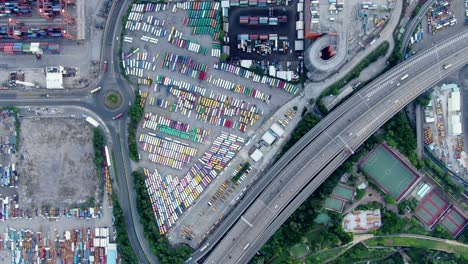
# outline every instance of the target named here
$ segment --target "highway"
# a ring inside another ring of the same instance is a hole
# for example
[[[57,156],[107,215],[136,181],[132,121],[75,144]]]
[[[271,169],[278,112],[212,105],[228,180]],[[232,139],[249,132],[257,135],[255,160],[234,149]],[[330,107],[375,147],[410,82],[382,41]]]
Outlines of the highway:
[[[427,89],[466,63],[468,59],[466,43],[468,36],[467,29],[455,36],[404,62],[380,77],[359,92],[330,114],[304,137],[251,188],[242,201],[208,240],[204,246],[193,254],[191,262],[201,258],[214,247],[204,263],[246,263],[271,235],[308,196],[356,149],[377,129],[398,111]],[[450,61],[453,66],[446,70],[442,70],[442,65]],[[407,74],[407,78],[400,80]]]

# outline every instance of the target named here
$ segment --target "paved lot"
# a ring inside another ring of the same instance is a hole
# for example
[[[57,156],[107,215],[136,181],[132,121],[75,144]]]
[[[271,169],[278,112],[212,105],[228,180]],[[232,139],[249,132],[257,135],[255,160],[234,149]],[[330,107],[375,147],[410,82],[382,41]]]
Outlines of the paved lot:
[[[286,142],[290,133],[295,127],[300,120],[301,109],[308,104],[300,97],[296,97],[279,110],[255,132],[256,137],[251,139],[248,146],[246,146],[240,151],[238,155],[212,185],[205,191],[197,203],[180,219],[178,224],[168,235],[169,239],[173,244],[186,243],[195,248],[201,245],[204,238],[219,224],[223,217],[227,215],[240,200],[248,189],[263,173],[275,158],[282,145]],[[293,106],[297,106],[299,110],[294,117],[286,129],[286,134],[265,151],[264,157],[258,162],[254,162],[248,155],[255,150],[255,144],[260,141],[261,136],[268,130],[272,123],[284,115],[287,110],[292,108]],[[230,179],[235,173],[236,166],[247,160],[251,164],[252,170],[246,175],[244,180],[240,180],[237,185]],[[194,237],[191,241],[187,239],[181,234],[185,227],[189,229]],[[219,190],[221,193],[220,197],[213,202],[211,200]],[[222,184],[229,180],[228,186],[223,192],[221,188]],[[212,205],[208,204],[209,200]]]
[[[41,60],[37,60],[34,55],[6,55],[4,52],[0,53],[0,85],[7,79],[10,71],[19,69],[25,72],[26,81],[31,82],[37,82],[41,87],[45,87],[45,75],[41,72],[44,67],[51,66],[59,66],[78,68],[78,76],[64,79],[64,86],[67,88],[81,88],[86,86],[85,83],[82,84],[77,81],[83,80],[92,81],[98,74],[100,69],[96,66],[92,64],[92,61],[98,61],[100,57],[103,32],[94,27],[95,15],[104,0],[90,1],[78,0],[76,7],[69,8],[72,15],[77,18],[77,24],[71,30],[75,35],[79,33],[80,37],[76,40],[55,39],[45,40],[39,40],[35,39],[29,40],[2,40],[2,42],[22,42],[26,43],[35,42],[39,42],[60,43],[60,54],[52,54],[45,51]],[[49,22],[35,15],[29,19],[23,18],[19,19],[29,25],[28,21],[37,21],[41,23],[61,23],[59,18]],[[6,18],[0,18],[0,24],[6,24]],[[35,7],[32,12],[35,12]],[[15,89],[22,89],[18,87]]]
[[[467,26],[464,23],[465,15],[464,0],[452,0],[452,11],[453,15],[459,22],[454,26],[450,26],[443,29],[433,34],[429,34],[427,20],[427,16],[424,16],[421,21],[421,25],[423,30],[423,40],[412,45],[412,52],[418,52],[426,49],[432,46],[433,44],[443,40],[461,30]]]
[[[134,38],[132,43],[124,42],[122,50],[126,55],[136,48],[140,48],[139,52],[148,54],[156,58],[152,65],[156,65],[156,70],[144,71],[143,78],[151,77],[155,81],[158,75],[163,75],[172,79],[196,85],[207,90],[205,96],[214,93],[240,99],[249,104],[254,105],[263,110],[263,116],[244,133],[238,130],[213,125],[194,119],[195,113],[193,109],[191,117],[183,115],[179,111],[173,112],[148,103],[151,98],[156,98],[175,101],[175,97],[168,93],[166,87],[156,88],[154,84],[150,86],[139,85],[141,92],[149,92],[144,112],[150,112],[203,129],[212,131],[206,142],[202,143],[197,143],[147,129],[140,126],[137,134],[151,132],[163,136],[170,137],[198,149],[198,154],[180,170],[174,169],[151,162],[148,158],[148,152],[140,150],[142,159],[137,165],[138,167],[148,168],[151,173],[156,168],[163,175],[173,175],[181,179],[211,145],[214,139],[223,131],[244,137],[247,141],[250,136],[257,135],[257,139],[261,136],[257,132],[261,125],[288,101],[292,99],[292,95],[276,88],[272,88],[265,84],[254,83],[250,80],[231,73],[215,70],[212,65],[220,60],[211,56],[212,38],[207,35],[191,35],[191,28],[185,26],[181,23],[188,13],[180,9],[176,13],[172,12],[173,5],[171,3],[166,11],[144,13],[143,22],[151,15],[160,20],[165,20],[165,28],[168,32],[166,36],[158,37],[146,32],[136,30],[132,31],[127,30],[126,37]],[[249,159],[247,152],[249,148],[244,148],[242,154],[225,169],[223,174],[218,176],[203,193],[196,203],[198,209],[189,209],[182,215],[183,219],[200,219],[200,226],[192,225],[192,231],[196,233],[195,245],[199,243],[202,237],[225,211],[232,205],[232,200],[243,190],[244,186],[235,188],[229,198],[223,203],[219,201],[214,207],[215,213],[206,210],[207,203],[213,194],[226,179],[230,178],[235,167],[245,159]],[[210,77],[203,81],[168,69],[161,69],[162,58],[165,52],[169,52],[178,55],[188,56],[196,62],[205,63],[208,67],[207,75],[213,78],[219,78],[255,89],[272,96],[269,104],[255,98],[221,88],[207,81]],[[195,41],[204,47],[210,48],[207,55],[195,53],[171,44],[167,41],[170,31],[173,26],[182,33],[184,38]],[[187,226],[178,223],[186,220],[179,220],[169,235],[173,243],[188,242],[181,236],[181,230]],[[158,39],[158,43],[154,44],[140,40],[143,35]],[[138,78],[131,75],[130,80],[136,82]],[[232,120],[238,120],[235,116]]]
[[[21,126],[20,154],[23,158],[18,166],[21,179],[20,196],[20,202],[22,206],[39,206],[45,204],[62,207],[84,202],[90,197],[98,200],[99,181],[95,171],[94,161],[94,151],[92,143],[92,129],[90,125],[83,125],[83,120],[79,120],[60,118],[55,119],[47,118],[23,118]]]
[[[229,31],[228,35],[230,40],[229,44],[230,48],[231,56],[242,59],[265,60],[263,59],[282,61],[297,61],[297,56],[294,51],[294,41],[297,36],[295,23],[297,19],[296,14],[297,14],[296,10],[297,0],[295,0],[288,6],[278,6],[272,7],[274,16],[286,15],[288,18],[288,22],[284,24],[280,24],[275,26],[263,25],[250,26],[248,25],[241,25],[239,22],[239,16],[256,16],[269,17],[269,9],[265,7],[230,7],[229,12]],[[242,52],[237,49],[238,39],[238,34],[278,34],[278,36],[287,36],[289,41],[289,50],[287,53],[271,51],[273,53],[267,56],[263,56],[254,52],[250,53]]]

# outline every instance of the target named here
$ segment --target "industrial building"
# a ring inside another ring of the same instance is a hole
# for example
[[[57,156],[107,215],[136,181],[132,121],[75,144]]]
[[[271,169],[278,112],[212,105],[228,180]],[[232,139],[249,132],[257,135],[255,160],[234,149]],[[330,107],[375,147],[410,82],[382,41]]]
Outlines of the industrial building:
[[[448,98],[448,130],[449,134],[453,136],[457,136],[462,134],[461,111],[460,112],[461,108],[460,104],[461,102],[460,91],[458,87],[454,87]]]
[[[61,65],[57,67],[46,67],[46,88],[49,89],[63,89],[63,75],[64,69]]]

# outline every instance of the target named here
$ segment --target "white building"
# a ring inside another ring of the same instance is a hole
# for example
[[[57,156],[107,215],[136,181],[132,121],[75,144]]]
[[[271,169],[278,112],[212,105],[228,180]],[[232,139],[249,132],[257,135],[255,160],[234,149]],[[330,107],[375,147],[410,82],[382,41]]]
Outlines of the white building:
[[[447,117],[448,125],[448,131],[450,135],[457,136],[461,134],[462,134],[461,111],[460,113],[461,108],[460,103],[461,103],[461,99],[460,92],[458,87],[454,88],[453,89],[453,90],[450,94],[448,100],[448,119]]]
[[[46,88],[49,89],[63,89],[63,73],[64,69],[61,65],[57,67],[46,67]]]

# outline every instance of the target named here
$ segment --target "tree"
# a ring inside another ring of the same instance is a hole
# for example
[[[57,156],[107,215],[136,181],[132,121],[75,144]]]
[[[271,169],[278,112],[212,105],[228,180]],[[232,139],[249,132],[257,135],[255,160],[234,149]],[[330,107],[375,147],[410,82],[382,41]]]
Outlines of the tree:
[[[220,57],[220,61],[222,62],[226,62],[229,56],[229,55],[225,53],[221,53]]]
[[[388,204],[396,205],[397,203],[394,198],[389,195],[387,195],[384,197],[384,201]]]

